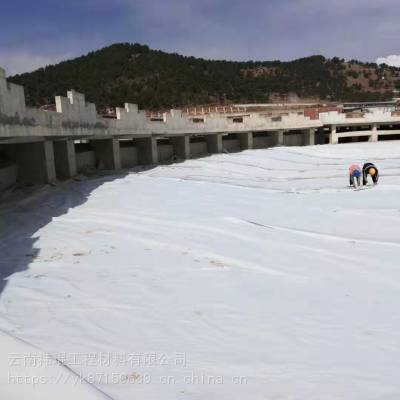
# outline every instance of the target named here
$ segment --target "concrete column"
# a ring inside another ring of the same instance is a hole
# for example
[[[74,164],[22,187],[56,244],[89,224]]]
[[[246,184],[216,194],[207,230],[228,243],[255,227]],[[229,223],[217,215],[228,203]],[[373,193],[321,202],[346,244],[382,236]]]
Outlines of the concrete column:
[[[102,139],[100,140],[94,140],[90,143],[94,146],[97,162],[100,169],[116,170],[121,169],[120,147],[118,139]]]
[[[153,165],[158,164],[158,153],[157,142],[156,138],[152,137],[143,138],[135,139],[136,144],[137,142],[138,155],[139,163],[142,165]]]
[[[77,174],[77,167],[74,140],[60,140],[53,143],[54,147],[55,165],[56,170],[56,174],[59,179],[69,179]]]
[[[274,146],[283,146],[284,142],[284,130],[280,130],[272,132],[274,140]]]
[[[304,135],[305,141],[304,139],[304,144],[307,146],[311,145],[315,145],[315,129],[313,128],[310,129],[305,131]]]
[[[50,183],[56,181],[56,174],[54,154],[54,147],[52,141],[45,141],[41,147],[40,151],[42,159],[42,167],[43,175],[45,182]]]
[[[186,159],[190,158],[190,137],[188,136],[181,136],[177,137],[171,137],[171,139],[170,139],[174,149],[174,154],[178,157],[182,159]]]
[[[56,180],[56,174],[54,156],[54,149],[52,141],[43,141],[41,142],[24,143],[18,144],[6,145],[3,149],[11,160],[14,161],[18,169],[18,181],[24,184],[30,184],[51,183]]]
[[[371,142],[377,142],[378,140],[378,128],[377,124],[373,124],[371,128],[372,134],[369,136],[368,141]]]
[[[247,132],[243,133],[238,133],[238,135],[240,143],[241,150],[253,149],[253,133],[251,132]]]
[[[336,126],[332,125],[331,127],[331,131],[329,135],[329,143],[332,144],[338,144],[339,140],[338,135],[336,131]]]
[[[214,134],[208,135],[206,136],[208,152],[211,153],[221,153],[223,148],[223,135],[219,133],[218,134]]]

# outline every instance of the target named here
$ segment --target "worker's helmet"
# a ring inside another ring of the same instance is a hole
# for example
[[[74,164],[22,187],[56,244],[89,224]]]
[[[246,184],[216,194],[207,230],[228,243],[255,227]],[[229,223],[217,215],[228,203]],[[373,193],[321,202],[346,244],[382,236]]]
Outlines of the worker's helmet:
[[[370,168],[369,170],[369,174],[372,176],[374,176],[376,173],[376,169],[374,168]]]

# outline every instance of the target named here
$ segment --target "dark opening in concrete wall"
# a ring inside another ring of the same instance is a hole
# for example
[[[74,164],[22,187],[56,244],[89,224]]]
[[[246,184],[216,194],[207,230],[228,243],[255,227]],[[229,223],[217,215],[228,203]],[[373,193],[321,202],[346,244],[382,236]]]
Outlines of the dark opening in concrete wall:
[[[395,125],[389,124],[391,125],[379,125],[377,128],[378,131],[383,131],[396,130],[400,130],[400,125],[398,124],[393,124]]]
[[[138,154],[138,150],[133,140],[120,140],[119,145],[120,143],[120,150],[121,164],[122,168],[131,168],[138,165],[139,163]]]
[[[338,143],[343,143],[360,142],[366,142],[369,140],[369,136],[355,136],[351,137],[339,137]]]
[[[77,173],[77,163],[76,158],[75,145],[73,140],[57,140],[53,142],[54,154],[54,159],[57,179],[61,180],[65,180],[74,177]]]
[[[51,141],[34,141],[34,142],[11,144],[3,145],[3,154],[5,154],[7,160],[16,165],[18,170],[17,181],[23,184],[37,184],[54,182],[56,178],[53,144]]]
[[[370,125],[353,125],[355,126],[350,125],[348,126],[337,126],[336,130],[338,134],[339,133],[356,132],[364,131],[368,131],[372,130],[372,126]]]
[[[157,139],[153,137],[145,137],[141,138],[137,138],[133,139],[133,145],[137,148],[138,160],[139,165],[154,165],[158,164],[158,152]]]
[[[95,152],[94,148],[89,142],[81,141],[75,143],[75,148],[77,168],[77,172],[83,172],[95,169],[97,164]]]
[[[283,137],[283,145],[286,146],[300,146],[304,145],[305,141],[304,134],[302,131],[289,131],[285,133]]]
[[[158,138],[157,141],[158,155],[158,159],[160,163],[166,163],[174,161],[176,157],[174,153],[174,149],[170,138]]]
[[[270,132],[254,132],[253,135],[253,148],[255,149],[259,149],[271,147],[274,145],[274,141],[273,134]]]
[[[191,118],[192,122],[195,123],[204,123],[204,117],[195,117]]]
[[[230,134],[226,135],[223,136],[223,143],[222,141],[223,150],[229,152],[237,152],[241,150],[240,141],[238,136],[235,132]]]
[[[12,186],[16,183],[17,179],[18,171],[17,165],[9,159],[7,155],[0,145],[0,192]]]
[[[400,140],[400,134],[394,134],[392,135],[378,135],[378,140],[381,141],[398,140]]]
[[[199,156],[207,154],[208,152],[207,142],[205,136],[191,136],[190,139],[190,153],[192,158],[199,157]]]
[[[329,142],[329,138],[330,130],[326,130],[326,132],[323,128],[319,128],[321,129],[316,130],[315,137],[315,144],[318,145],[328,144]]]

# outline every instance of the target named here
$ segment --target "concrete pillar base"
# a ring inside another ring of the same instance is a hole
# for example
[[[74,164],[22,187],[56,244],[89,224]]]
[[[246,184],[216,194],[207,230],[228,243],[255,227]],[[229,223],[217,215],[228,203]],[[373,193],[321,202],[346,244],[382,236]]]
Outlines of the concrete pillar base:
[[[334,133],[330,133],[329,138],[329,143],[332,144],[337,144],[339,143],[339,139],[338,134]]]
[[[75,145],[73,140],[62,140],[60,141],[56,141],[53,143],[54,147],[55,165],[57,178],[61,179],[69,179],[77,174],[77,167],[75,149]]]
[[[371,142],[377,142],[378,140],[378,136],[377,134],[373,134],[369,136],[368,141]]]
[[[377,142],[378,140],[378,127],[375,123],[373,126],[372,124],[372,133],[370,137],[369,135],[368,141],[371,142]]]
[[[144,165],[153,165],[158,164],[158,151],[157,142],[156,138],[152,137],[143,138],[135,139],[137,145],[139,158],[139,164]]]
[[[208,152],[211,153],[221,153],[223,148],[223,135],[221,134],[211,134],[213,135],[208,135],[206,136]]]
[[[188,136],[181,136],[177,137],[171,137],[171,139],[170,139],[174,149],[174,154],[178,157],[182,159],[186,159],[190,158],[190,137]]]
[[[238,135],[240,143],[241,150],[253,149],[253,133],[251,132],[247,132],[243,133],[239,133]]]
[[[121,169],[120,145],[118,139],[103,139],[91,141],[95,150],[96,158],[100,169],[104,169],[115,170]]]
[[[339,138],[337,133],[336,126],[332,125],[331,127],[331,131],[329,135],[329,144],[338,144],[339,142]]]

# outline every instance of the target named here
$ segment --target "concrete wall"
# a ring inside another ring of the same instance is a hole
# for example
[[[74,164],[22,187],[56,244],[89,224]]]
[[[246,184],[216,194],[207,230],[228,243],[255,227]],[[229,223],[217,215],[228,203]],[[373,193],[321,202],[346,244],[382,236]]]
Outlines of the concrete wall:
[[[2,191],[10,187],[16,183],[17,179],[17,174],[18,172],[17,167],[14,163],[10,165],[0,165],[0,191]]]
[[[207,142],[204,140],[205,141],[200,141],[190,142],[190,151],[192,156],[197,156],[207,154],[208,152]]]
[[[55,97],[56,111],[45,111],[26,107],[23,87],[8,83],[5,77],[5,71],[0,68],[0,138],[11,137],[73,137],[80,138],[92,136],[97,138],[117,136],[121,137],[161,135],[194,134],[211,134],[227,132],[248,132],[269,130],[317,127],[321,126],[320,122],[294,113],[283,116],[277,119],[254,113],[247,115],[239,116],[243,122],[235,123],[232,115],[210,114],[204,117],[204,122],[198,123],[191,118],[182,114],[181,110],[171,110],[163,114],[161,121],[154,121],[147,117],[145,112],[138,109],[138,105],[126,103],[124,108],[116,108],[117,119],[107,119],[98,117],[95,104],[86,102],[84,94],[72,90],[67,92],[67,97],[59,96]]]
[[[222,145],[224,150],[230,152],[236,152],[241,150],[240,142],[236,135],[229,135],[223,137],[223,141]]]
[[[86,102],[84,94],[70,90],[66,97],[60,96],[55,97],[56,111],[47,111],[26,107],[23,87],[7,82],[5,72],[0,67],[0,145],[7,158],[17,166],[17,181],[24,183],[36,183],[53,182],[56,178],[67,179],[89,168],[119,169],[138,165],[156,165],[159,161],[164,162],[170,161],[177,157],[182,159],[206,153],[221,153],[224,149],[230,152],[253,148],[263,148],[282,145],[292,146],[311,145],[315,143],[313,133],[307,136],[305,132],[323,131],[324,127],[329,132],[317,134],[316,143],[322,143],[326,136],[331,144],[338,143],[339,139],[367,136],[370,141],[400,135],[400,114],[379,110],[349,119],[345,114],[336,112],[320,113],[320,120],[312,120],[302,114],[294,113],[277,117],[271,117],[257,113],[224,115],[220,114],[207,114],[201,122],[194,122],[190,116],[184,116],[180,110],[165,112],[159,120],[151,120],[137,105],[126,103],[123,108],[116,108],[116,119],[102,118],[97,114],[95,104]],[[132,142],[128,146],[125,141]]]
[[[57,179],[63,180],[73,178],[77,173],[77,166],[75,149],[75,145],[73,140],[58,140],[53,142],[55,165]]]
[[[21,143],[4,145],[2,148],[2,152],[6,155],[8,160],[10,160],[17,165],[18,171],[17,181],[23,184],[34,184],[55,182],[56,178],[56,173],[54,155],[53,141],[42,141],[44,142]]]
[[[120,148],[119,140],[114,138],[110,138],[104,139],[105,138],[97,139],[89,141],[92,147],[93,146],[95,153],[97,165],[98,169],[111,170],[116,170],[121,169],[121,165]]]
[[[302,133],[295,133],[289,132],[291,133],[285,133],[283,137],[283,145],[286,146],[300,146],[304,145],[304,134]]]
[[[96,151],[85,148],[87,149],[81,149],[77,148],[76,151],[76,155],[77,171],[79,172],[83,172],[89,169],[94,169],[96,166],[96,159],[95,152]]]
[[[122,168],[130,168],[135,166],[139,164],[138,153],[137,147],[136,147],[132,145],[130,146],[121,146],[120,149],[121,162]]]
[[[254,135],[253,138],[253,148],[255,149],[259,149],[266,148],[274,146],[274,139],[272,135],[270,134],[266,134],[264,135]]]
[[[158,144],[158,153],[159,161],[161,162],[165,162],[170,161],[173,159],[174,155],[174,150],[172,144],[167,144],[161,143],[163,144]]]
[[[123,108],[116,108],[116,119],[105,119],[98,116],[94,104],[86,102],[84,95],[72,90],[67,92],[67,97],[59,96],[55,97],[56,111],[44,111],[26,107],[23,87],[8,83],[5,77],[5,71],[0,68],[0,138],[52,137],[83,138],[93,137],[99,138],[125,137],[130,138],[157,135],[204,135],[217,134],[229,132],[233,133],[302,130],[313,128],[317,129],[323,126],[338,126],[385,124],[400,124],[400,114],[382,110],[375,110],[354,119],[343,113],[333,112],[319,113],[320,120],[312,120],[303,114],[293,113],[277,117],[272,117],[256,113],[241,115],[237,113],[231,115],[211,114],[204,116],[204,121],[200,123],[194,122],[191,117],[183,115],[180,110],[172,110],[165,112],[160,121],[154,121],[147,117],[144,111],[138,109],[138,105],[126,103]],[[300,145],[300,139],[289,138],[286,142],[291,145]],[[226,150],[234,150],[227,143]],[[243,121],[239,123],[234,122],[235,118]],[[336,138],[330,142],[337,142]],[[373,141],[376,136],[373,132]]]

